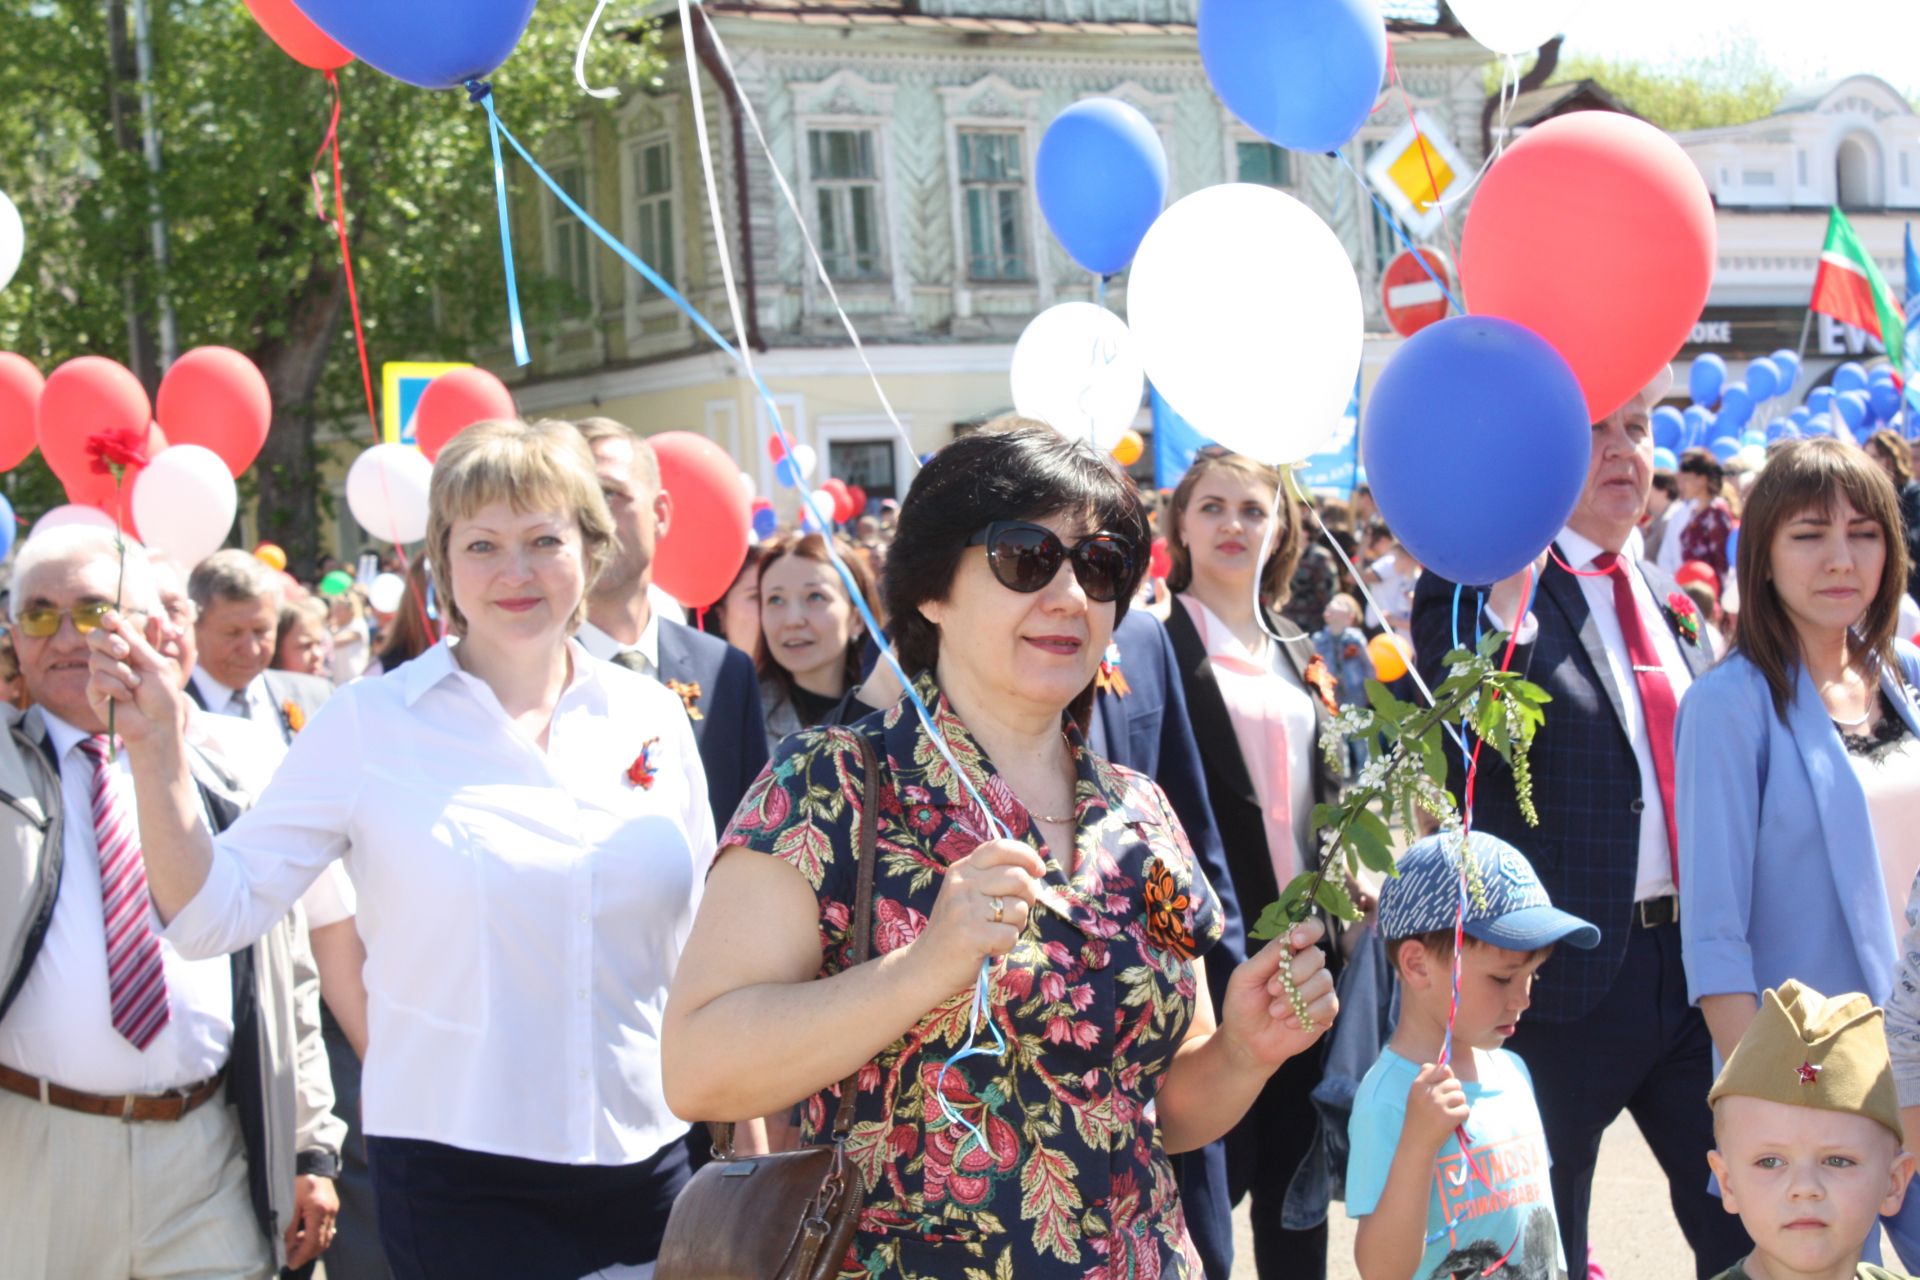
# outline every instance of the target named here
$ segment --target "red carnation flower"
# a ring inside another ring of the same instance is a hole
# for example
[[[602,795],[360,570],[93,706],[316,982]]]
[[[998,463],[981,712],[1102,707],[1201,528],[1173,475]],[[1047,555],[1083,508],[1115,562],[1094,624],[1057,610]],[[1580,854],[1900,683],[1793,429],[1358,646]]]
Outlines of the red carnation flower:
[[[147,432],[126,428],[116,428],[90,435],[85,445],[90,467],[94,474],[119,476],[126,470],[147,465],[149,460],[144,451]]]

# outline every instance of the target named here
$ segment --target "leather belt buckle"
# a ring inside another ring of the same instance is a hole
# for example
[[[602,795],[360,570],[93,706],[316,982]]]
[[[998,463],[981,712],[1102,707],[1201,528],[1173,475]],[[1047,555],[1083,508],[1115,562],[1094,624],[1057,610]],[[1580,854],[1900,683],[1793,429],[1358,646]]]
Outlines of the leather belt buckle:
[[[1661,927],[1679,923],[1679,900],[1677,893],[1635,902],[1635,916],[1638,927],[1645,929]]]

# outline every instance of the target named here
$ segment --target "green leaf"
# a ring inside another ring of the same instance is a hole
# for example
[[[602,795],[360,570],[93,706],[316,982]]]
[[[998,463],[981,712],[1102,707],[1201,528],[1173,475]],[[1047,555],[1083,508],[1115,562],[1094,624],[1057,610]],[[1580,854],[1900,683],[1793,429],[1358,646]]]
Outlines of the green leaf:
[[[1394,697],[1382,683],[1374,679],[1368,679],[1365,685],[1368,700],[1379,719],[1393,726],[1399,725],[1414,708]]]
[[[1351,922],[1362,920],[1362,914],[1355,905],[1343,884],[1329,878],[1322,881],[1315,895],[1317,903],[1335,917]]]
[[[1380,872],[1390,872],[1395,865],[1390,827],[1374,812],[1362,810],[1349,830],[1349,836],[1363,863],[1368,869]]]

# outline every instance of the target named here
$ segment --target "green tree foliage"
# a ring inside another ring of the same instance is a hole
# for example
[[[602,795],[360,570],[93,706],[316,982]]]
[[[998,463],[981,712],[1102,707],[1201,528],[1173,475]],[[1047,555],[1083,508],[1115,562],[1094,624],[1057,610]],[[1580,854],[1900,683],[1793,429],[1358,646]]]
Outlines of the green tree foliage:
[[[47,371],[76,354],[102,354],[127,362],[153,389],[159,378],[153,352],[160,296],[172,299],[180,349],[229,344],[258,362],[274,394],[274,426],[252,474],[262,534],[286,547],[296,571],[308,571],[317,555],[322,424],[350,422],[353,444],[370,441],[335,232],[317,216],[310,176],[332,105],[323,75],[289,60],[253,22],[241,0],[150,0],[153,104],[162,146],[162,172],[151,175],[140,149],[141,110],[126,0],[1,0],[0,184],[20,207],[28,229],[26,256],[15,282],[0,295],[0,349],[19,351]],[[356,63],[339,73],[344,102],[340,131],[356,280],[373,364],[415,358],[453,358],[502,347],[506,318],[485,113],[462,93],[418,90]],[[520,46],[493,78],[501,117],[534,149],[551,129],[594,109],[572,83],[573,46],[593,5],[587,0],[542,4]],[[600,40],[588,68],[593,83],[632,87],[653,81],[658,59],[651,41]],[[36,455],[12,481],[16,503],[29,518],[61,497]],[[156,263],[150,226],[156,210],[167,222],[170,261],[164,273]],[[559,301],[526,280],[532,321],[539,322]]]
[[[1744,123],[1770,115],[1784,100],[1791,84],[1749,42],[1733,44],[1712,56],[1660,66],[1579,56],[1562,61],[1549,83],[1593,79],[1630,110],[1666,130],[1676,132]]]

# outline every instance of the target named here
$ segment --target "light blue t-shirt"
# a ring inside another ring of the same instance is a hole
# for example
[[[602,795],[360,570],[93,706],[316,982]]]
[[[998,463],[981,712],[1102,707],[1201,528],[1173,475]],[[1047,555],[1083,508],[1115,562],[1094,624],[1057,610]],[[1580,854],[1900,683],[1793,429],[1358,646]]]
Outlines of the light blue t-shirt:
[[[1550,1184],[1546,1143],[1529,1073],[1520,1058],[1507,1050],[1478,1053],[1479,1081],[1462,1083],[1472,1112],[1466,1124],[1470,1160],[1463,1160],[1457,1136],[1449,1137],[1434,1161],[1423,1257],[1413,1280],[1443,1280],[1484,1274],[1504,1262],[1503,1280],[1553,1280],[1564,1266]],[[1346,1185],[1348,1215],[1363,1218],[1377,1208],[1404,1125],[1407,1097],[1421,1067],[1388,1049],[1367,1073],[1356,1094],[1349,1126],[1351,1149]]]

